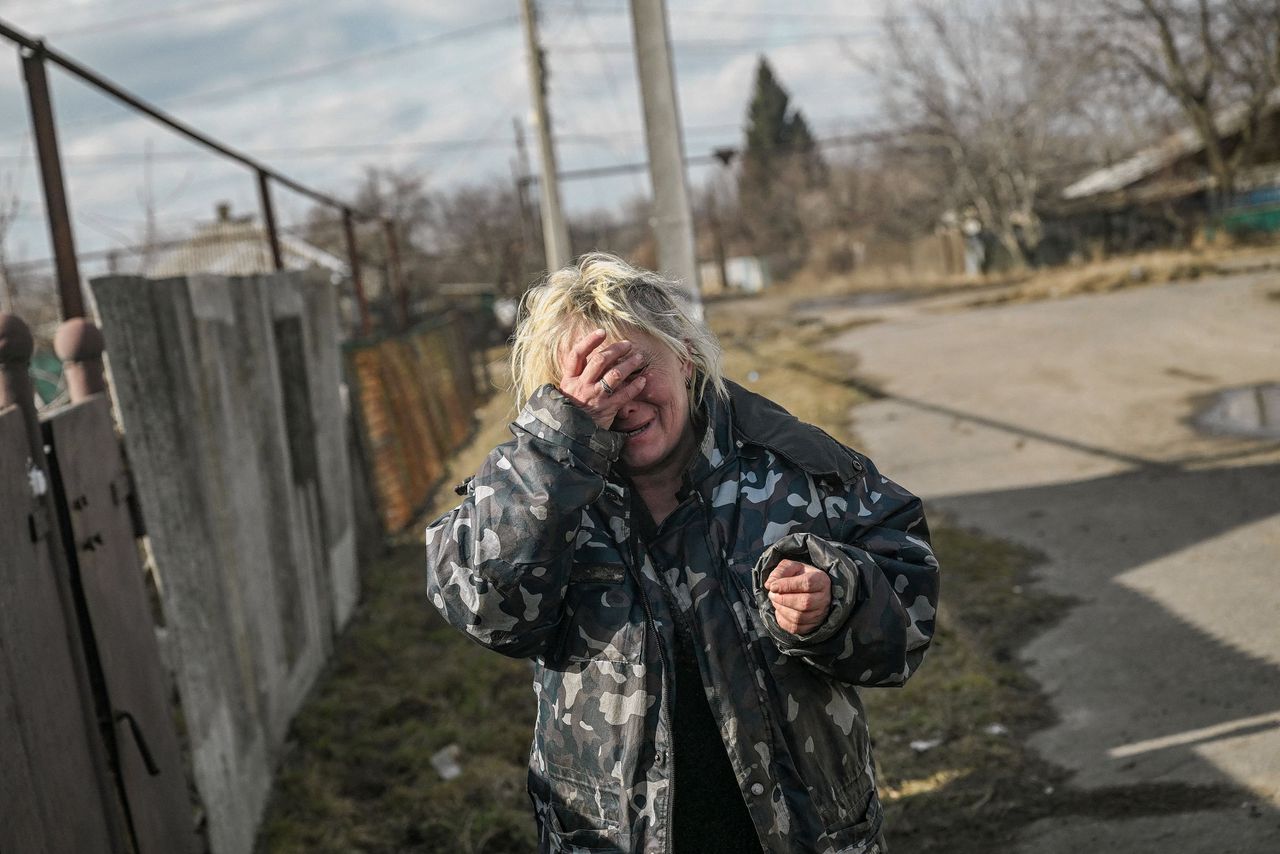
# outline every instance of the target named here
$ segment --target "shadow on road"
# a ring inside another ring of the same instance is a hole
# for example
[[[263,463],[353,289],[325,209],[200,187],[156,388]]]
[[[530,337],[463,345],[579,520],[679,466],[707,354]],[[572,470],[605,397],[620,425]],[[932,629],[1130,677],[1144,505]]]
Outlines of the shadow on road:
[[[1074,781],[1108,799],[1123,799],[1139,788],[1173,782],[1211,789],[1236,788],[1242,801],[1258,797],[1244,789],[1242,781],[1202,755],[1205,745],[1253,736],[1280,728],[1280,669],[1247,645],[1213,636],[1197,624],[1225,626],[1233,638],[1255,638],[1275,650],[1276,615],[1249,605],[1252,593],[1273,578],[1264,555],[1208,547],[1209,541],[1280,514],[1280,463],[1190,469],[1175,464],[1149,465],[1089,480],[945,496],[929,501],[930,509],[1048,554],[1050,560],[1032,573],[1042,589],[1080,602],[1024,650],[1032,672],[1053,700],[1061,722],[1033,738],[1033,745],[1050,759],[1076,767]],[[1228,748],[1233,768],[1247,767],[1253,782],[1275,790],[1277,769],[1264,755],[1248,756],[1248,743]],[[1280,841],[1280,812],[1260,799],[1252,805],[1240,832],[1265,832]],[[1137,588],[1160,575],[1160,590],[1177,589],[1178,613]],[[1080,811],[1113,818],[1112,809],[1086,799],[1077,799]],[[1238,608],[1238,620],[1264,618],[1243,629],[1228,616]],[[1161,560],[1192,548],[1196,554],[1175,562]],[[1135,804],[1132,815],[1152,814],[1151,805]],[[1249,548],[1264,548],[1265,538],[1256,538]]]

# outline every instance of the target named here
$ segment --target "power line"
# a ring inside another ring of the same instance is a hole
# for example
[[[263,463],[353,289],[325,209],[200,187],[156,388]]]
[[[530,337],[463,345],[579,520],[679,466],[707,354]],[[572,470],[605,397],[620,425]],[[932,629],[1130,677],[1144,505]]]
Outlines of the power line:
[[[611,95],[610,102],[619,124],[624,124],[624,119],[621,107],[622,98],[619,87],[602,52],[596,52],[595,57],[603,74]],[[582,30],[591,44],[598,44],[598,41],[586,15],[582,0],[575,0],[575,10],[576,16]],[[635,178],[632,183],[634,191],[638,194],[643,192],[642,182]]]
[[[672,40],[672,48],[679,50],[734,50],[792,46],[809,42],[857,39],[883,36],[882,30],[871,28],[860,30],[806,33],[748,38],[693,38]],[[631,52],[632,46],[626,42],[611,42],[588,45],[569,45],[557,46],[555,53],[614,52]]]
[[[562,170],[557,173],[557,178],[562,181],[600,178],[648,170],[648,162],[634,162],[570,170]],[[899,130],[885,129],[853,134],[844,134],[814,140],[815,145],[822,147],[836,147],[881,142],[899,135]],[[703,155],[687,155],[684,162],[688,166],[697,166],[723,162],[725,157],[733,158],[740,154],[740,150],[734,146],[718,147],[714,153]],[[538,177],[530,175],[522,178],[525,183],[538,184]],[[806,152],[792,151],[786,155],[799,156]]]
[[[155,106],[69,56],[0,20],[0,36],[14,43],[36,60],[40,69],[47,62],[58,66],[96,89],[194,142],[248,168],[256,173],[264,186],[268,179],[323,204],[345,210],[349,207],[329,195],[307,186],[269,167],[244,153],[201,132],[192,126]]]
[[[363,154],[449,150],[467,151],[485,147],[505,147],[510,144],[489,132],[500,119],[492,123],[482,136],[463,138],[442,138],[388,142],[340,143],[322,145],[255,148],[245,153],[259,158],[338,158]],[[629,139],[642,142],[643,129],[632,129],[583,132],[572,131],[556,135],[557,144],[570,145],[603,144],[616,151],[607,139]],[[138,152],[105,152],[94,154],[64,154],[63,159],[69,162],[92,163],[133,163],[145,160],[148,155]],[[149,156],[157,162],[198,162],[209,156],[200,151],[153,151]],[[685,126],[682,130],[686,137],[742,130],[742,122],[713,124]],[[826,123],[866,121],[865,115],[827,118]],[[31,157],[27,154],[0,155],[0,161],[21,162]]]
[[[262,4],[262,0],[203,0],[202,1],[171,8],[154,10],[148,13],[101,20],[65,29],[56,29],[47,36],[61,38],[87,33],[98,34],[112,30],[126,28],[137,25],[146,25],[158,21],[203,14],[230,6],[257,4]]]
[[[434,44],[468,37],[517,23],[519,16],[507,15],[447,31],[433,34],[393,45],[340,58],[305,68],[274,74],[226,87],[198,92],[170,99],[170,103],[181,103],[185,105],[207,103],[245,94],[256,93],[265,88],[325,75],[334,71],[381,60]]]
[[[715,17],[719,19],[748,20],[754,19],[767,20],[802,21],[860,21],[864,22],[878,20],[878,16],[853,13],[819,13],[799,11],[744,11],[731,8],[707,8],[693,7],[671,4],[668,9],[668,14],[674,22],[682,16],[689,15],[707,17]],[[593,11],[597,14],[624,15],[627,11],[624,0],[618,8],[606,10],[598,8]],[[549,5],[563,7],[562,2],[576,2],[576,0],[563,0]]]

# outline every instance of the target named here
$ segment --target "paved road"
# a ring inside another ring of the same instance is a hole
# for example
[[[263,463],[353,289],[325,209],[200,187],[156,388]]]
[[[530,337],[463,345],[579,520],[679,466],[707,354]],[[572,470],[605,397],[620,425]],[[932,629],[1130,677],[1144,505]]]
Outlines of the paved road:
[[[1030,546],[1046,556],[1035,583],[1077,601],[1057,626],[1033,640],[1023,653],[1028,669],[1049,694],[1060,721],[1031,742],[1048,759],[1075,771],[1073,785],[1089,788],[1162,781],[1235,784],[1248,791],[1253,806],[1170,818],[1105,822],[1063,818],[1033,825],[1023,842],[1025,852],[1076,851],[1082,844],[1114,851],[1280,851],[1280,442],[1213,438],[1198,435],[1187,422],[1207,393],[1251,383],[1280,380],[1280,275],[1269,273],[974,310],[955,311],[955,299],[860,309],[883,322],[850,330],[836,344],[859,358],[861,375],[881,384],[890,396],[855,410],[855,428],[880,466],[960,523]]]

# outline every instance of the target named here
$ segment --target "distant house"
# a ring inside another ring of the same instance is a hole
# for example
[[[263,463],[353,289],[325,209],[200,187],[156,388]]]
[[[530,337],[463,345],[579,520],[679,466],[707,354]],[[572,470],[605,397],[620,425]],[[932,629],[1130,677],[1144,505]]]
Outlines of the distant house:
[[[1213,180],[1201,138],[1194,128],[1186,128],[1120,161],[1082,176],[1063,190],[1055,211],[1058,224],[1068,223],[1077,240],[1099,243],[1109,250],[1180,242],[1206,223]],[[1280,229],[1280,109],[1280,89],[1275,90],[1266,106],[1256,148],[1236,173],[1235,197],[1224,200],[1218,223],[1226,227]],[[1238,104],[1220,111],[1215,122],[1228,157],[1241,144],[1249,115],[1244,104]]]
[[[143,265],[142,274],[154,278],[202,273],[229,275],[249,275],[273,272],[275,268],[265,228],[256,223],[252,215],[232,215],[229,205],[224,203],[217,206],[217,215],[214,221],[200,225],[190,237],[159,252]],[[351,274],[346,261],[295,236],[281,233],[279,239],[285,269],[322,268],[344,278]]]
[[[215,220],[197,226],[193,233],[183,240],[167,243],[151,257],[142,259],[137,272],[152,279],[204,273],[238,276],[272,273],[275,269],[266,231],[251,215],[233,215],[228,204],[217,205]],[[350,267],[347,260],[291,234],[280,232],[279,241],[284,267],[289,270],[318,269],[328,271],[335,281],[350,280]],[[377,265],[362,266],[362,283],[372,311],[390,316],[393,310],[383,292],[384,275]],[[339,293],[342,327],[350,335],[358,325],[358,314],[353,289],[344,286]]]
[[[768,266],[763,259],[752,256],[736,256],[725,259],[725,272],[727,281],[722,282],[719,265],[715,262],[704,262],[700,264],[700,277],[702,290],[706,294],[716,294],[730,291],[741,293],[755,293],[766,289],[771,283]]]

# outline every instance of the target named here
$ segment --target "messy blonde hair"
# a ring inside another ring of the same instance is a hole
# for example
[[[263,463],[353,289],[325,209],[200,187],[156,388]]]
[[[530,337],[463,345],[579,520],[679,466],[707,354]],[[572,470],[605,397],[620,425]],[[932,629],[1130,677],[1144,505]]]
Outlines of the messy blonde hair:
[[[518,407],[523,405],[537,389],[548,383],[558,384],[561,378],[560,358],[580,335],[597,328],[605,329],[609,340],[621,340],[636,330],[651,335],[681,359],[690,361],[695,369],[688,396],[692,411],[701,406],[709,390],[723,400],[728,397],[722,370],[720,344],[707,327],[689,314],[687,298],[675,283],[651,271],[639,269],[608,253],[590,253],[549,276],[545,282],[528,290],[522,301],[511,353],[511,374]]]

